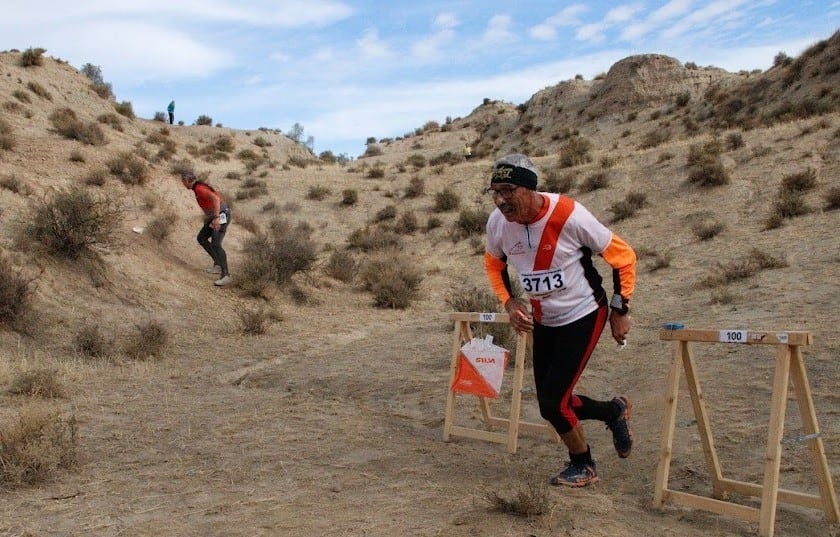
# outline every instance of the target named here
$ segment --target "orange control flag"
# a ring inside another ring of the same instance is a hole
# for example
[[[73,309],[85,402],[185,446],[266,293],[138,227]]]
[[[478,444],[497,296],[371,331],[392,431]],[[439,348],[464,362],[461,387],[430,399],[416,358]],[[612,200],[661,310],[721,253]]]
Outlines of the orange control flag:
[[[493,336],[489,335],[484,339],[474,338],[462,346],[459,353],[456,373],[451,388],[453,392],[465,393],[488,398],[494,398],[498,397],[502,383],[503,375],[509,356],[509,351],[492,343]]]

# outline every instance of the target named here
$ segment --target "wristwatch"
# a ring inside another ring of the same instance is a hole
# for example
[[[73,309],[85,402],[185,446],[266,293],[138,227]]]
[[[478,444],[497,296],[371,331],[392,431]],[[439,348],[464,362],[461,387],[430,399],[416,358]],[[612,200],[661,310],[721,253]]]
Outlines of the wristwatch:
[[[621,296],[621,295],[617,293],[612,296],[610,303],[610,308],[618,314],[621,315],[625,315],[629,313],[629,306],[628,301]]]

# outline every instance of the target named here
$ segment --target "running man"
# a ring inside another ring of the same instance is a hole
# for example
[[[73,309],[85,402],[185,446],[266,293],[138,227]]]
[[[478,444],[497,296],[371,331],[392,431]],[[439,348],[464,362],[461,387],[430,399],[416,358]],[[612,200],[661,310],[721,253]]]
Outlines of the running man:
[[[634,290],[636,257],[632,248],[595,218],[583,205],[564,195],[537,192],[538,174],[536,167],[524,154],[510,154],[496,161],[487,191],[496,205],[487,222],[487,239],[484,263],[491,288],[504,306],[516,332],[533,332],[533,368],[540,413],[557,431],[568,450],[570,460],[564,469],[550,478],[550,484],[582,487],[598,481],[596,466],[581,426],[580,420],[593,419],[603,421],[612,432],[614,447],[621,458],[629,456],[632,446],[632,435],[628,423],[632,405],[626,395],[602,402],[573,392],[608,320],[613,338],[623,345],[631,326],[628,303]],[[612,268],[614,294],[608,298],[592,259],[593,253],[601,256]],[[514,266],[523,290],[529,296],[531,309],[512,296],[507,264]]]
[[[219,274],[220,278],[213,283],[217,286],[223,286],[232,282],[229,273],[226,253],[222,246],[223,241],[230,219],[230,209],[219,193],[206,183],[198,180],[193,172],[186,171],[181,174],[182,183],[185,188],[193,190],[197,203],[203,211],[205,216],[203,225],[196,238],[198,242],[213,260],[213,265],[206,270],[212,274]]]

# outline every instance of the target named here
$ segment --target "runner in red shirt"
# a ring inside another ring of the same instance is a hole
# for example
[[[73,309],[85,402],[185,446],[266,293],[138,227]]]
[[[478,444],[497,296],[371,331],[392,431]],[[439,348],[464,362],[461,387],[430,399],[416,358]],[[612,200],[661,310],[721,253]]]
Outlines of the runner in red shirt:
[[[226,253],[222,246],[223,241],[230,219],[230,209],[223,199],[221,195],[208,184],[198,180],[193,172],[187,171],[181,174],[182,184],[188,189],[193,190],[197,203],[204,212],[205,216],[203,225],[197,236],[197,241],[213,260],[213,266],[207,269],[207,272],[221,276],[213,283],[217,286],[224,286],[232,281],[229,273]]]
[[[513,154],[496,161],[488,191],[497,207],[488,218],[485,268],[490,285],[510,316],[512,327],[518,332],[533,332],[533,365],[537,396],[541,414],[557,430],[569,452],[570,461],[565,468],[550,479],[551,484],[581,487],[598,481],[596,466],[579,420],[592,419],[603,421],[612,432],[614,446],[621,459],[629,456],[632,446],[632,434],[628,425],[632,405],[626,395],[602,402],[573,392],[609,318],[612,337],[622,345],[631,327],[628,302],[634,290],[636,256],[631,247],[597,220],[585,207],[567,196],[537,192],[538,175],[536,167],[525,155]],[[613,269],[614,294],[609,301],[591,257],[593,253],[601,256]],[[509,265],[515,269],[522,288],[529,295],[531,308],[511,295]]]

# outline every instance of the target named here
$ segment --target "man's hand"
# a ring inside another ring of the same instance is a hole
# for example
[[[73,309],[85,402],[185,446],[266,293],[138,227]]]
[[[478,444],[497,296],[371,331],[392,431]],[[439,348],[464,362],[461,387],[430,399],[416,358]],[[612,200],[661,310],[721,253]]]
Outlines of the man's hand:
[[[533,318],[525,305],[519,301],[511,297],[505,304],[505,309],[509,316],[510,320],[510,324],[515,331],[519,334],[531,332],[533,329]]]
[[[210,223],[210,227],[215,231],[219,231],[221,226],[220,222],[218,217],[214,217],[211,221]]]
[[[629,314],[621,315],[611,310],[609,318],[610,325],[613,338],[620,344],[624,343],[632,325],[632,320]]]

